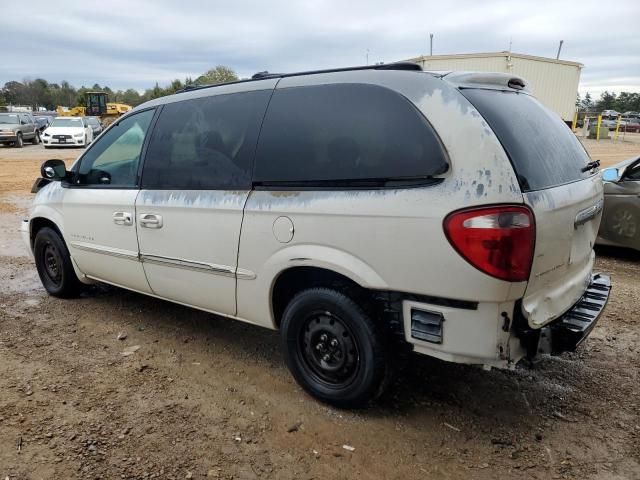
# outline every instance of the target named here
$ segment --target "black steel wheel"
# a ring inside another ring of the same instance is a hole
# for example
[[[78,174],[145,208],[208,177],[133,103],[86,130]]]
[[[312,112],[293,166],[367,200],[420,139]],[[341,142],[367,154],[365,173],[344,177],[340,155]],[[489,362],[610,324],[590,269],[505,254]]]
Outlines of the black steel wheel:
[[[34,244],[34,255],[37,270],[42,283],[48,293],[54,296],[65,298],[77,296],[81,290],[81,284],[76,275],[68,251],[64,242],[57,232],[51,228],[45,227],[37,232]]]
[[[291,301],[284,312],[281,327],[283,351],[290,371],[301,386],[318,399],[336,406],[348,408],[359,407],[378,397],[383,391],[389,378],[389,365],[386,341],[380,329],[360,306],[343,293],[327,288],[316,288],[300,292]]]

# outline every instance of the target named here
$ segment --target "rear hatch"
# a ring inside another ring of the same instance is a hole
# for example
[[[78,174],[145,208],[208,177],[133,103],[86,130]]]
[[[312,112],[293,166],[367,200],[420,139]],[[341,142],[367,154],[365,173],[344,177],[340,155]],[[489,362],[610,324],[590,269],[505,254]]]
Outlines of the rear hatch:
[[[599,227],[603,202],[603,188],[600,176],[592,169],[586,168],[591,159],[579,141],[559,117],[526,92],[510,89],[462,88],[461,92],[477,109],[498,137],[509,157],[518,179],[525,203],[535,213],[536,243],[530,276],[522,303],[523,312],[532,328],[537,328],[559,317],[581,298],[589,284],[594,259],[593,248]]]

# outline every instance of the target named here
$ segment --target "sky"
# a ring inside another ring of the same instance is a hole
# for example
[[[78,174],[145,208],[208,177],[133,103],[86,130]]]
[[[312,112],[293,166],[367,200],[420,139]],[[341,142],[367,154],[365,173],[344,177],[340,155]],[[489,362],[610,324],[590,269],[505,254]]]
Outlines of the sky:
[[[6,15],[0,23],[0,43],[3,53],[0,62],[0,86],[10,80],[44,78],[51,82],[69,81],[74,86],[101,84],[116,89],[134,88],[140,90],[152,87],[156,81],[162,86],[176,78],[195,77],[217,65],[226,65],[245,78],[258,71],[283,72],[360,65],[377,62],[393,62],[429,53],[429,32],[434,34],[433,54],[447,54],[502,51],[510,49],[517,53],[555,57],[560,39],[565,41],[559,58],[584,63],[579,91],[598,97],[603,90],[640,92],[640,0],[592,1],[501,0],[413,1],[388,0],[294,1],[273,0],[263,1],[132,0],[78,1],[66,0],[50,1],[30,0],[28,15]]]

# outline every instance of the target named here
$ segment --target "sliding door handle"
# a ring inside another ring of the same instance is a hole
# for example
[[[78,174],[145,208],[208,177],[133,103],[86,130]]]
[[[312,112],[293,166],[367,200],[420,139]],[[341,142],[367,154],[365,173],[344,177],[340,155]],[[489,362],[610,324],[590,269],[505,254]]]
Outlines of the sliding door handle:
[[[139,221],[140,226],[146,228],[150,228],[157,229],[162,228],[163,224],[163,220],[161,215],[146,213],[142,213],[144,214],[140,214]]]
[[[133,224],[133,216],[131,213],[127,212],[114,212],[112,217],[115,224],[120,225],[129,226]]]

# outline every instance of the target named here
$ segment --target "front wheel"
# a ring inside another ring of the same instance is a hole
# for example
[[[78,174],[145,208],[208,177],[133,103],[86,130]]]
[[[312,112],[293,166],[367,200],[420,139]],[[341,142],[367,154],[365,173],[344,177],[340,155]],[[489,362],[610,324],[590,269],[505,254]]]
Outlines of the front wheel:
[[[17,136],[15,143],[15,147],[18,148],[22,148],[24,145],[23,137],[21,133],[18,133]]]
[[[36,131],[34,137],[32,141],[32,144],[35,145],[39,144],[41,139],[40,140],[40,135],[39,131]]]
[[[384,334],[365,311],[349,297],[338,291],[327,288],[315,288],[302,291],[293,298],[285,310],[281,325],[282,348],[289,369],[299,384],[312,395],[322,401],[343,408],[361,407],[382,394],[390,378],[388,351]]]
[[[34,243],[34,253],[35,261],[38,273],[44,287],[50,295],[63,298],[68,298],[76,296],[81,292],[81,284],[75,273],[68,250],[64,242],[58,233],[54,230],[48,227],[43,227],[36,235]]]

